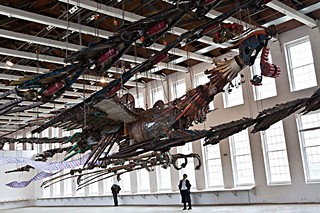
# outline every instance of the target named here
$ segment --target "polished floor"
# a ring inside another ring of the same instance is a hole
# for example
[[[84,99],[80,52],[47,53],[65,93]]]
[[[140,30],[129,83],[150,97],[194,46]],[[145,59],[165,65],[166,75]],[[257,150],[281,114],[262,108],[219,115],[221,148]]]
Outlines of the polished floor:
[[[0,210],[1,213],[63,213],[69,212],[74,213],[168,213],[166,212],[173,213],[185,212],[200,213],[209,213],[213,212],[218,213],[316,213],[320,212],[320,204],[292,204],[290,205],[260,205],[220,206],[194,206],[192,210],[182,210],[182,207],[178,206],[129,206],[107,207],[35,207],[21,208],[6,210]]]

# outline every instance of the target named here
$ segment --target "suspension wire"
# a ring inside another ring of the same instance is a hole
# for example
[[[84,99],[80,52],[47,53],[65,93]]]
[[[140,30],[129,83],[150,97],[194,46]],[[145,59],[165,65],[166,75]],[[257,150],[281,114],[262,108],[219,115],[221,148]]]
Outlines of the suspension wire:
[[[37,49],[36,53],[37,65],[37,73],[39,76],[39,65],[40,67],[39,57],[40,49]],[[36,109],[36,118],[38,121],[39,117],[39,106],[37,106]]]
[[[79,43],[81,49],[82,47],[82,40],[81,21],[81,17],[80,10],[77,15],[78,20],[79,32]],[[86,121],[87,123],[86,116],[86,105],[84,100],[83,103],[83,129],[85,128],[87,124]],[[85,84],[85,76],[83,73],[82,77],[83,75],[83,93],[82,91],[83,95],[83,100],[87,99],[86,98],[86,96],[85,89],[86,89]],[[80,8],[80,3],[79,0],[77,3],[77,7]],[[96,35],[96,32],[95,33]]]
[[[166,80],[161,80],[162,87],[165,88],[164,83],[164,81],[167,81],[167,85],[168,85],[166,89],[165,91],[164,89],[164,95],[165,97],[168,101],[169,103],[169,86],[168,88],[169,84],[168,77],[166,74]]]
[[[189,66],[189,64],[187,64],[188,68],[187,66],[189,74],[190,77],[191,87],[191,88],[195,88],[194,72],[192,66]],[[187,44],[186,48],[187,54],[186,58],[187,56],[187,60],[190,59],[190,54],[189,49]]]
[[[69,0],[68,0],[67,5],[67,16],[66,14],[67,18],[66,16],[67,20],[66,19],[67,22],[66,35],[68,34],[69,22]],[[67,46],[68,44],[68,36],[66,36],[65,45]],[[66,53],[65,58],[69,57],[68,56],[68,52],[66,47],[65,52]]]
[[[122,0],[122,25],[126,24],[125,23],[125,17],[124,19],[125,15],[125,0]]]
[[[254,101],[249,94],[250,94],[250,87],[251,87],[249,83],[246,83],[246,89],[247,97],[249,108],[249,116],[252,117],[253,117],[253,112],[252,114],[253,110],[253,105],[252,105]],[[248,67],[244,69],[249,69],[250,71],[250,67]],[[246,75],[247,77],[249,76],[247,75]]]
[[[139,95],[138,80],[138,75],[136,72],[135,76],[136,88],[136,92],[137,102],[139,99]],[[135,42],[134,47],[134,61],[136,64],[137,54],[137,47]],[[140,104],[138,101],[139,108],[143,108],[145,106],[140,106]],[[131,69],[131,66],[130,67]]]

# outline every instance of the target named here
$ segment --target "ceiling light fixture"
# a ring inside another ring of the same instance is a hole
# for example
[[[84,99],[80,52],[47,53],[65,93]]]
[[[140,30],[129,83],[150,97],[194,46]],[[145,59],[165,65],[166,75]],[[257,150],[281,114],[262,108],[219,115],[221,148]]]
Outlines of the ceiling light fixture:
[[[10,68],[14,65],[11,61],[7,60],[5,64],[6,68]]]
[[[72,14],[76,12],[79,8],[77,6],[73,6],[70,10],[69,8],[69,13]]]

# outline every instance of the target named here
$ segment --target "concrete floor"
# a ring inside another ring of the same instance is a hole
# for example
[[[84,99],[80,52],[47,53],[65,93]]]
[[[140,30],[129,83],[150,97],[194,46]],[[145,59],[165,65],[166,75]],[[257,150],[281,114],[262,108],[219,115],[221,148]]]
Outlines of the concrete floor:
[[[192,210],[187,210],[183,211],[181,206],[129,206],[107,207],[35,207],[21,208],[6,210],[0,210],[1,213],[63,213],[70,211],[73,213],[138,213],[161,213],[168,212],[177,213],[181,212],[204,213],[218,212],[222,213],[263,213],[316,213],[320,212],[320,204],[293,204],[289,205],[257,205],[223,206],[194,206]]]

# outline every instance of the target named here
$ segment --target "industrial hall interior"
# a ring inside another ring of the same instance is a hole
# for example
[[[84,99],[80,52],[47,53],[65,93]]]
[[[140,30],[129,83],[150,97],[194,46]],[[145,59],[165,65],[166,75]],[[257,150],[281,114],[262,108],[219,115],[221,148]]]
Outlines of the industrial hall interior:
[[[0,0],[0,211],[5,213],[72,212],[76,213],[125,212],[195,212],[284,213],[319,212],[320,198],[320,0]]]

